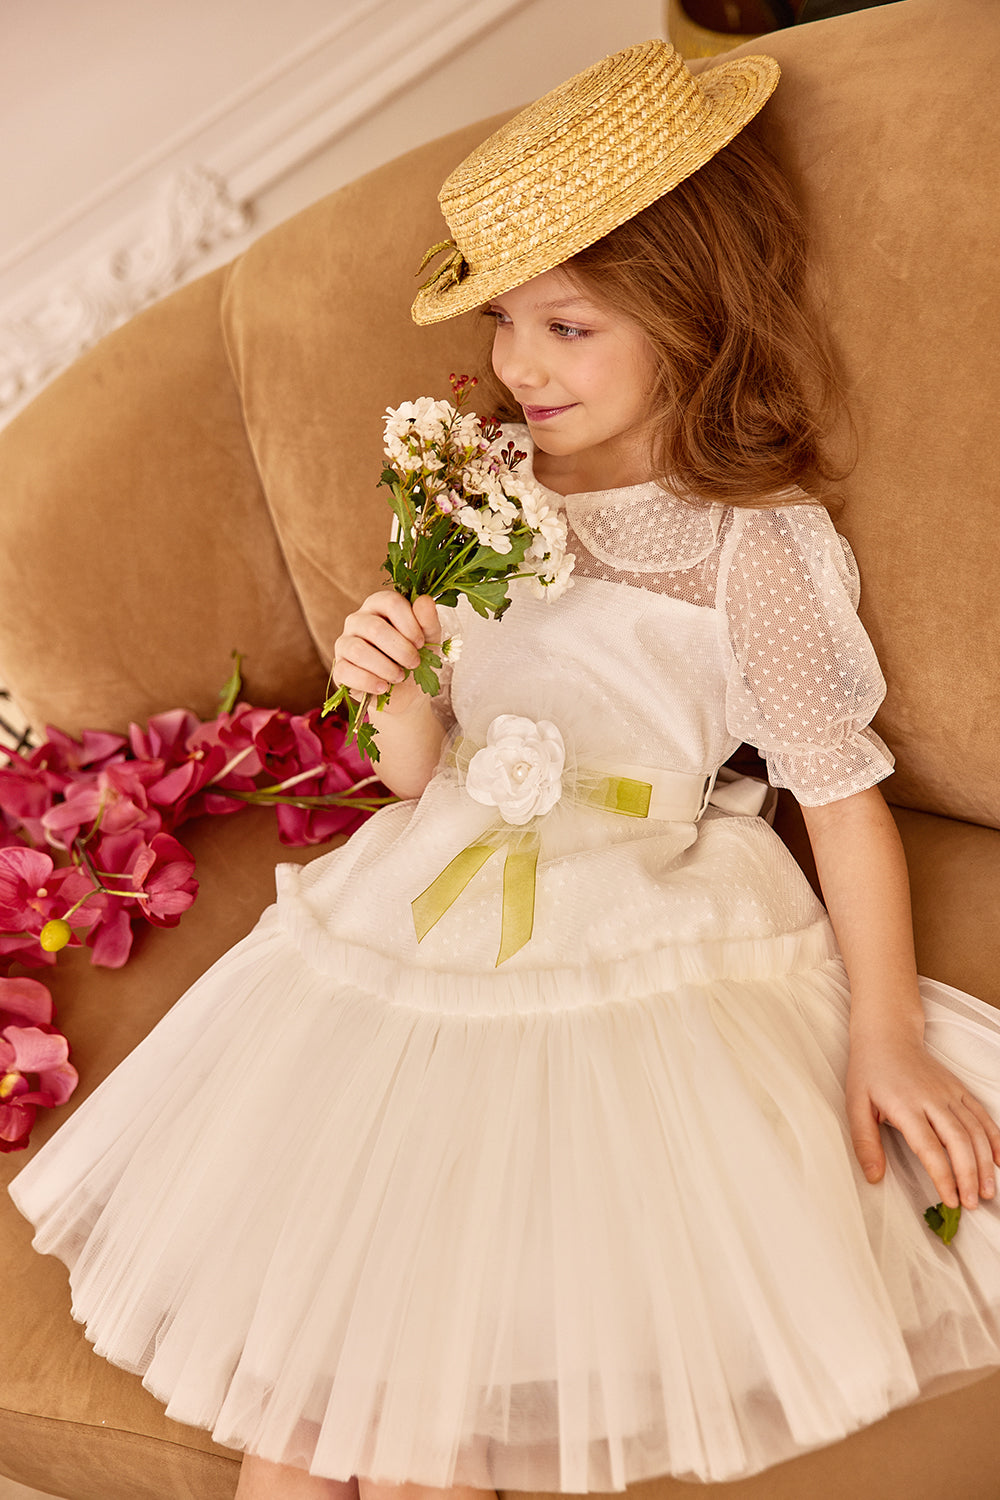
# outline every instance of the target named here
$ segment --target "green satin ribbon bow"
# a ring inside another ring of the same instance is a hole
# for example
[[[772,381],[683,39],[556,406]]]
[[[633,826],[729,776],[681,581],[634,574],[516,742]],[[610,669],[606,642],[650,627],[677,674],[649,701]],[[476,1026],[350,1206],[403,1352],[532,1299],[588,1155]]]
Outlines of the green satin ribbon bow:
[[[500,946],[496,962],[498,966],[527,943],[533,932],[536,876],[540,842],[538,833],[498,827],[487,831],[483,839],[492,838],[496,841],[470,844],[452,860],[424,892],[411,902],[418,943],[450,908],[478,872],[493,854],[505,848]]]
[[[450,908],[493,854],[505,850],[501,920],[501,940],[495,967],[521,949],[532,936],[540,839],[537,831],[523,831],[506,824],[496,824],[458,854],[411,904],[417,941],[421,941]],[[626,816],[647,818],[652,792],[652,784],[623,777],[603,777],[591,788],[575,790],[572,800]]]

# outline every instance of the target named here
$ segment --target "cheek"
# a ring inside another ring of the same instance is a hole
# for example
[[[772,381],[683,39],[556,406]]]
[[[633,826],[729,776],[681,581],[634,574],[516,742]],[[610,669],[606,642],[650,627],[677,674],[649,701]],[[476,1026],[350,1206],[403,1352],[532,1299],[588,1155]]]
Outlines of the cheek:
[[[505,336],[506,330],[498,324],[493,334],[490,357],[492,367],[494,372],[500,380],[504,381],[504,369],[509,364],[510,346],[510,338]]]

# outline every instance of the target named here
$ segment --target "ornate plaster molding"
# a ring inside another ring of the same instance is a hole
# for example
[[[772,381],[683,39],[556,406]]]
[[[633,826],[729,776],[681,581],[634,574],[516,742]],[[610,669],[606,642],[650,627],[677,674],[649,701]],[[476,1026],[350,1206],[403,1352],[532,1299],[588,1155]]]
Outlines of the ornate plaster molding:
[[[0,320],[0,410],[17,405],[104,335],[180,285],[194,268],[222,242],[245,234],[251,222],[249,206],[233,202],[225,181],[206,167],[195,165],[174,172],[164,181],[149,217],[124,230],[101,254],[79,266]]]
[[[9,251],[0,268],[6,278],[21,276],[24,289],[0,301],[0,427],[48,381],[104,335],[212,264],[212,253],[229,240],[234,255],[246,244],[256,201],[326,145],[352,129],[400,92],[532,0],[365,0],[345,4],[323,31],[116,177],[23,244]],[[74,236],[87,247],[32,274],[31,267]],[[144,201],[153,204],[147,214],[133,208]],[[95,223],[106,226],[95,239]]]

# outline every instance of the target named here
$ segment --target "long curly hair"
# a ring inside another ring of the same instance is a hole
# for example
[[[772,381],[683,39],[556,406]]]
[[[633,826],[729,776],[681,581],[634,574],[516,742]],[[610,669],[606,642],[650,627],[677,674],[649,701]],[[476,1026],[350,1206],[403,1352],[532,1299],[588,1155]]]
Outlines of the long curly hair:
[[[654,471],[663,488],[693,503],[714,502],[758,507],[810,500],[835,508],[840,502],[829,489],[851,466],[834,462],[826,449],[830,432],[846,411],[822,320],[806,289],[806,228],[785,176],[752,130],[745,130],[703,167],[653,204],[562,266],[588,294],[640,326],[655,355],[657,374],[649,397]],[[500,419],[524,420],[509,392],[487,366],[483,373],[484,392]]]

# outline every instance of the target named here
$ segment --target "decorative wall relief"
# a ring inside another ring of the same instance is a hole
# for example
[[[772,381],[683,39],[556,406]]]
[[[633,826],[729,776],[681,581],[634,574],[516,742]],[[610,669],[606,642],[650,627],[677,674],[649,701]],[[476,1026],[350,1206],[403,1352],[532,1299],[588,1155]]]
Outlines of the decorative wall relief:
[[[0,426],[7,422],[35,392],[105,334],[186,281],[246,248],[254,219],[266,221],[265,195],[331,142],[357,128],[399,94],[535,0],[338,0],[326,26],[175,133],[116,173],[77,204],[61,205],[52,220],[26,241],[0,254]],[[442,101],[438,131],[460,124],[453,111],[462,101]],[[217,253],[225,242],[233,242],[228,253]],[[473,90],[469,117],[476,118]]]
[[[207,168],[195,165],[176,171],[164,181],[148,220],[135,226],[135,232],[57,284],[47,287],[39,300],[29,298],[0,322],[0,411],[18,403],[105,334],[182,283],[188,272],[221,242],[243,235],[252,223],[249,207],[233,202],[223,179]]]

